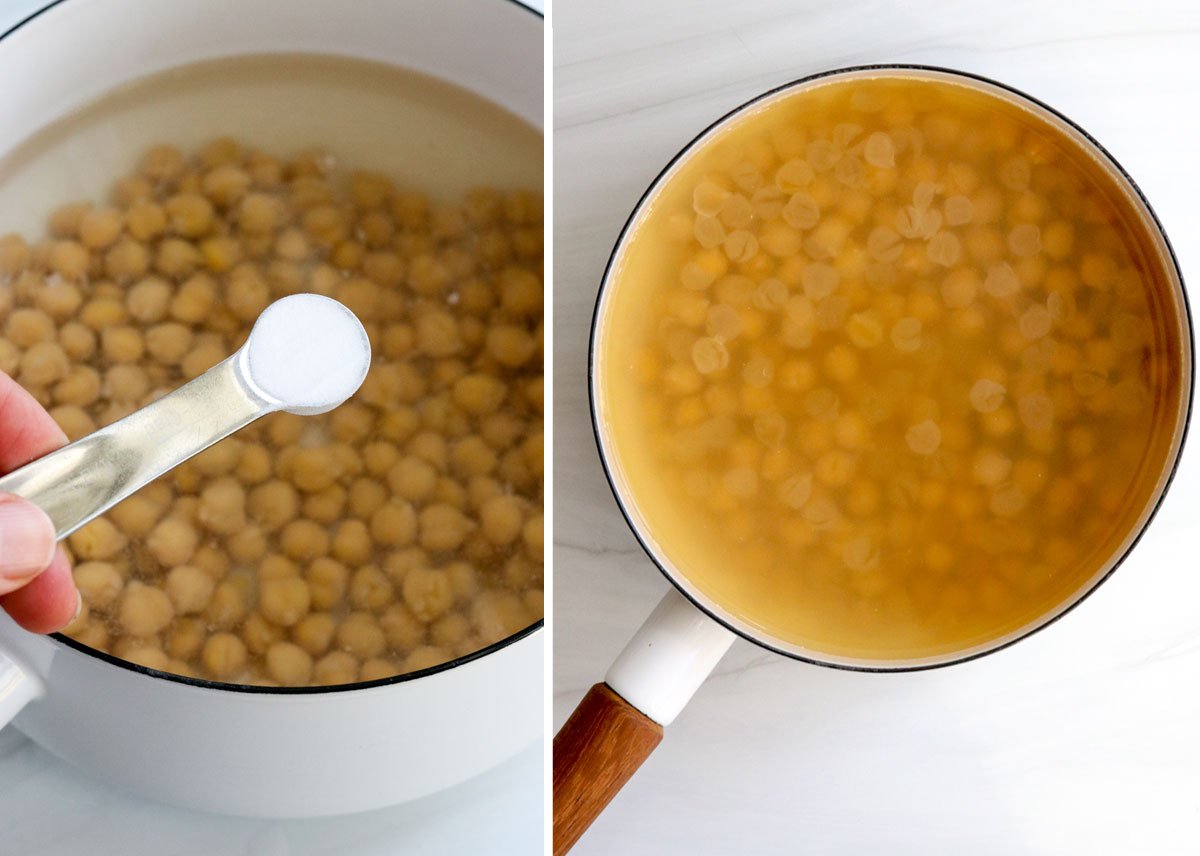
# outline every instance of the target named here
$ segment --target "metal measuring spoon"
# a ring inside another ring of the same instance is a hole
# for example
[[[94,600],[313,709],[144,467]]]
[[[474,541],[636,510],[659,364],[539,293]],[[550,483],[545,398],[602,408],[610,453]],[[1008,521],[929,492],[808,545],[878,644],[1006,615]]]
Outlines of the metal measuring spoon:
[[[362,325],[350,310],[335,300],[314,294],[299,294],[280,299],[263,310],[242,347],[227,359],[165,396],[123,418],[0,478],[0,491],[20,496],[43,508],[53,523],[60,541],[149,482],[260,417],[281,410],[300,415],[315,415],[332,410],[354,394],[365,378],[370,362],[370,343]]]

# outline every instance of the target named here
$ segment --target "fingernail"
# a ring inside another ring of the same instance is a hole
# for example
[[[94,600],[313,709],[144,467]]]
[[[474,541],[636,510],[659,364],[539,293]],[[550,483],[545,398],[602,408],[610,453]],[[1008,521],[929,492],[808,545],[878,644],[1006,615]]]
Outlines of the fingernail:
[[[81,593],[77,588],[76,593],[77,600],[76,607],[71,620],[67,625],[73,624],[78,620],[82,612],[84,604],[82,598]]]
[[[52,559],[56,543],[53,525],[46,514],[39,508],[26,500],[15,497],[10,497],[0,502],[0,577],[10,580],[25,579],[45,569]]]

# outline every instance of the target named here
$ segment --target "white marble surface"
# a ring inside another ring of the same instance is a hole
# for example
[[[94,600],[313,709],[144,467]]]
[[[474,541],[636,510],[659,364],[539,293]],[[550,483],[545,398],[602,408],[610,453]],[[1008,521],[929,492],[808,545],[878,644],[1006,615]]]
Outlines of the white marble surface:
[[[39,748],[11,727],[0,730],[0,856],[188,856],[458,856],[480,854],[526,856],[543,851],[543,747],[534,745],[498,768],[446,792],[393,808],[339,818],[293,821],[265,821],[225,817],[183,810],[139,798],[84,774]],[[0,32],[44,5],[44,0],[0,0]],[[541,10],[542,0],[530,0],[529,5]]]
[[[667,734],[665,742],[576,848],[577,854],[913,854],[1089,854],[1181,854],[1198,852],[1194,826],[1200,791],[1200,582],[1194,557],[1200,546],[1200,451],[1192,446],[1163,511],[1134,557],[1079,610],[1016,648],[965,666],[912,675],[878,676],[831,671],[783,660],[740,640]],[[1186,274],[1200,279],[1200,175],[1193,150],[1200,128],[1200,9],[1190,3],[1052,0],[863,2],[575,0],[555,7],[555,185],[555,727],[604,670],[667,586],[628,534],[603,481],[588,422],[585,392],[586,330],[602,266],[627,213],[658,170],[698,129],[742,101],[774,85],[822,69],[861,62],[914,61],[961,67],[1006,80],[1064,110],[1096,135],[1135,176],[1164,220]]]

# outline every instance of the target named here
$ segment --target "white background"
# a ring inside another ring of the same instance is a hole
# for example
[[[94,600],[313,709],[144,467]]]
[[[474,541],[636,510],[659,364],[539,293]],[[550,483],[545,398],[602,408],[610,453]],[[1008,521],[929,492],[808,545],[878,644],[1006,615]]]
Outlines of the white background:
[[[871,675],[837,672],[788,661],[740,641],[666,735],[660,748],[576,848],[576,854],[848,854],[878,856],[1196,853],[1200,787],[1200,452],[1192,447],[1163,510],[1134,557],[1079,610],[1017,647],[968,665],[912,675]],[[977,71],[1017,86],[1063,110],[1093,133],[1132,172],[1165,222],[1185,272],[1200,281],[1200,153],[1200,9],[1185,3],[1049,0],[985,2],[769,2],[765,0],[575,0],[555,6],[555,485],[555,727],[561,724],[589,685],[596,681],[667,586],[627,532],[603,479],[588,422],[585,381],[587,328],[603,264],[630,209],[664,163],[712,119],[768,88],[815,71],[857,63],[907,60]]]
[[[276,822],[224,817],[177,809],[135,797],[82,773],[45,752],[11,728],[0,730],[0,856],[301,856],[451,856],[485,854],[524,856],[541,852],[543,837],[543,751],[536,745],[495,770],[447,792],[390,809],[333,819]],[[0,33],[45,4],[42,0],[0,0]],[[63,56],[47,57],[48,62],[71,61],[65,47]],[[540,0],[527,4],[541,9]],[[0,211],[0,233],[5,231]],[[10,80],[0,85],[20,85]]]

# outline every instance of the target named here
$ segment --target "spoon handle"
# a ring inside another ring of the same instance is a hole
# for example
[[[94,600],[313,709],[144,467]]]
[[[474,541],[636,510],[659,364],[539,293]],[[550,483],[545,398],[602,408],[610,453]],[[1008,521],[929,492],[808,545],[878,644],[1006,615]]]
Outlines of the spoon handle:
[[[154,402],[109,425],[0,478],[0,491],[21,496],[42,508],[50,517],[60,540],[161,475],[259,417],[281,408],[247,383],[243,369],[244,351],[240,350],[206,372]]]

